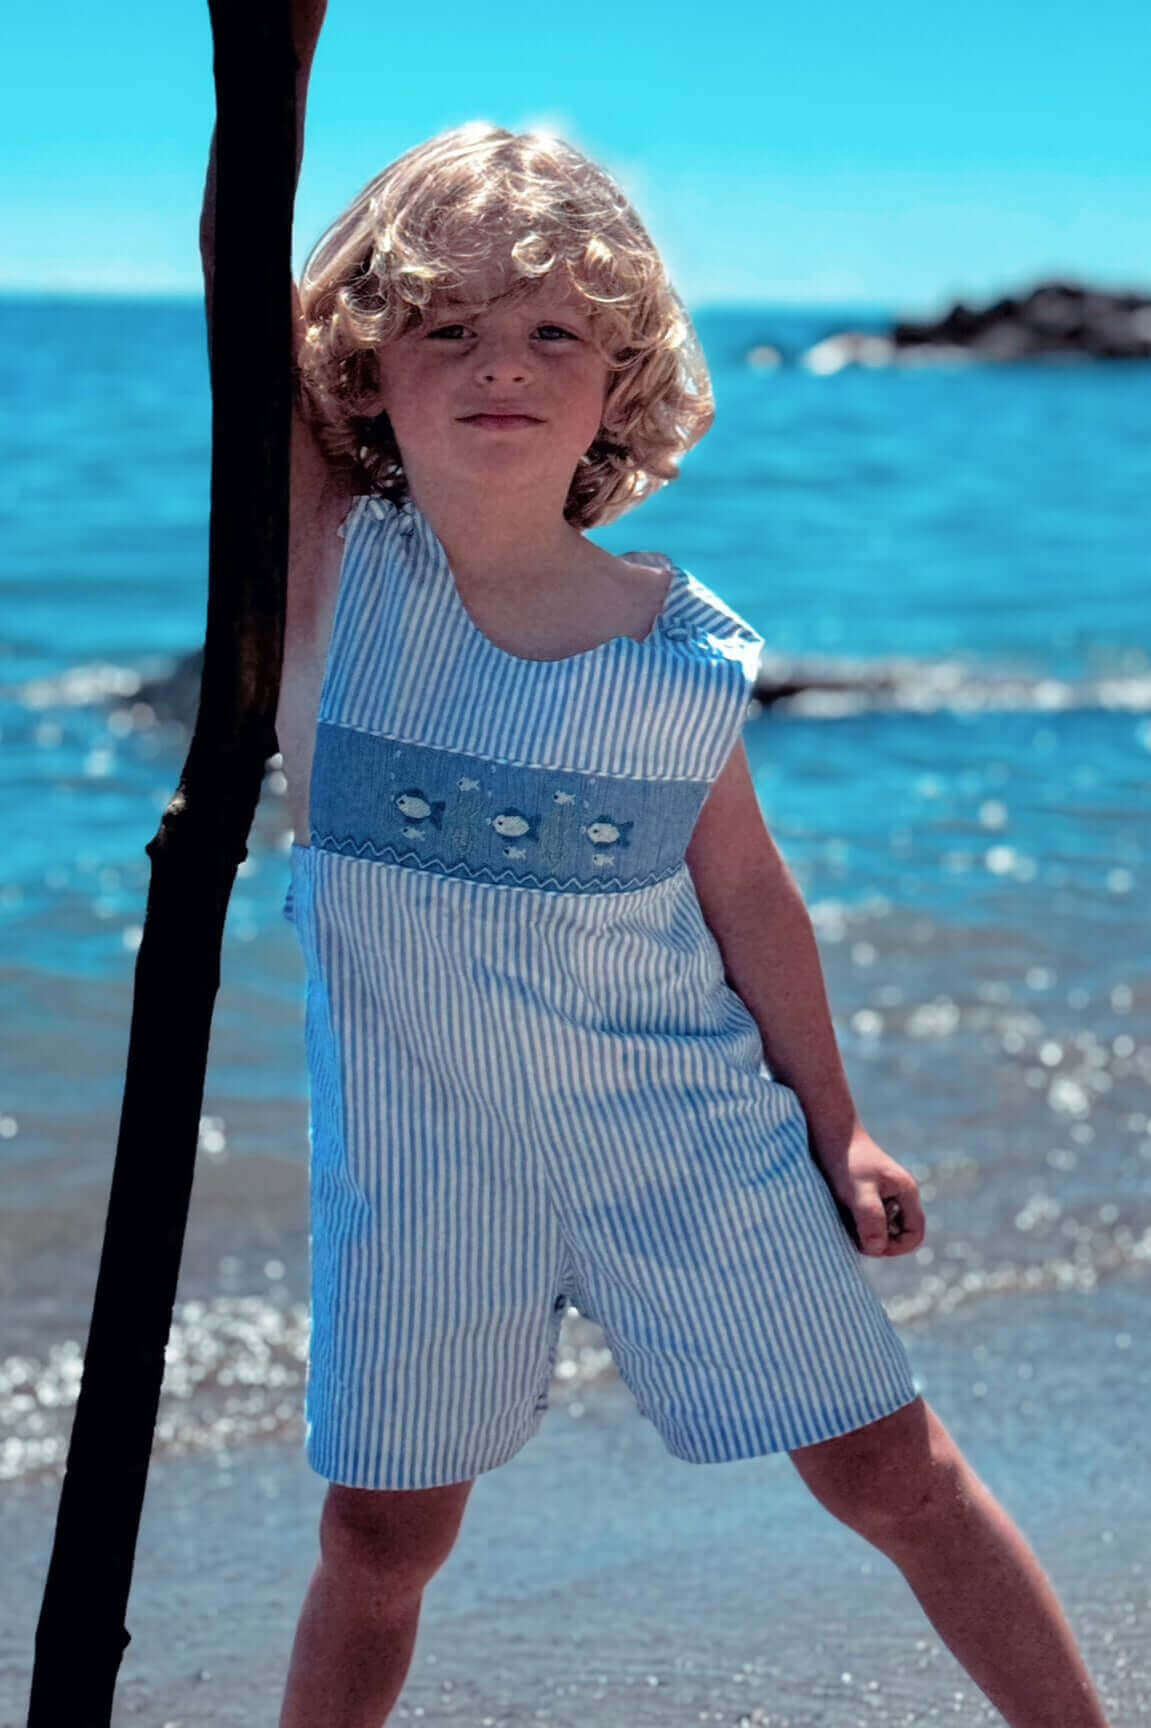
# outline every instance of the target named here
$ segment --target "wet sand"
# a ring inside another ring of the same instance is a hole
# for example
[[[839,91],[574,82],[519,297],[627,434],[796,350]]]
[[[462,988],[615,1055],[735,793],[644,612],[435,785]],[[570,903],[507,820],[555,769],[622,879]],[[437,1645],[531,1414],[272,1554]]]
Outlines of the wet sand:
[[[855,1724],[997,1723],[1001,1720],[944,1647],[896,1568],[813,1501],[784,1454],[717,1466],[691,1466],[669,1456],[620,1383],[609,1380],[558,1393],[539,1433],[509,1464],[478,1479],[455,1550],[427,1591],[414,1660],[392,1721],[461,1721],[487,1728],[544,1722],[556,1727],[728,1724],[733,1728],[853,1728]],[[920,1386],[981,1476],[1023,1529],[1055,1584],[1116,1728],[1151,1721],[1151,1566],[1145,1436],[1151,1403],[1146,1277],[1124,1276],[1087,1293],[992,1296],[906,1334]],[[114,1723],[164,1728],[275,1728],[297,1613],[316,1557],[316,1526],[325,1484],[309,1470],[300,1446],[274,1441],[221,1456],[156,1457],[149,1480]],[[0,1642],[0,1724],[23,1724],[34,1633],[57,1505],[57,1484],[30,1480],[5,1485],[7,1547]],[[1056,1357],[1044,1344],[1056,1327],[1064,1344]]]

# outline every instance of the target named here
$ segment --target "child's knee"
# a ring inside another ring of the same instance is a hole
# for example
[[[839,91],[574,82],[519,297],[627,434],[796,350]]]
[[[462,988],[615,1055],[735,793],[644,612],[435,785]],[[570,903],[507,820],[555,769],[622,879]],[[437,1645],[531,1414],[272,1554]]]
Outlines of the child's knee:
[[[399,1591],[421,1590],[448,1557],[454,1546],[473,1481],[465,1481],[422,1490],[370,1490],[330,1483],[319,1522],[322,1562],[334,1570],[387,1579]]]

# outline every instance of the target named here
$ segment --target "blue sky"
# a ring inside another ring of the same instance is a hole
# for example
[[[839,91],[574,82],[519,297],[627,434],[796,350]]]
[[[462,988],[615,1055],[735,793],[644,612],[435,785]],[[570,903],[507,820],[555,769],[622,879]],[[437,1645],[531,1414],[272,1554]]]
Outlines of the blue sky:
[[[314,72],[296,220],[295,264],[360,186],[402,150],[443,128],[477,116],[518,129],[542,120],[611,168],[637,203],[690,305],[755,301],[873,304],[924,314],[960,295],[983,297],[1056,273],[1086,277],[1113,288],[1151,281],[1151,10],[1144,0],[1098,0],[1088,8],[1058,0],[970,0],[961,8],[823,0],[820,6],[742,4],[585,7],[439,2],[412,7],[332,0]],[[171,0],[55,0],[7,18],[1,87],[0,288],[199,292],[198,218],[214,101],[208,4]]]

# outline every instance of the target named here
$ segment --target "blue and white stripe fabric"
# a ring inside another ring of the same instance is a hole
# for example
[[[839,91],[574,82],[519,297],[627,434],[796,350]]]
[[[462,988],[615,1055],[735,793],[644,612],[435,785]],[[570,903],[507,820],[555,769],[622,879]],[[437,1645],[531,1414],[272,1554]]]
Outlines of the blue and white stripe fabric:
[[[498,649],[470,619],[434,530],[415,505],[359,497],[340,531],[346,542],[316,729],[308,843],[293,843],[287,904],[307,962],[306,1041],[310,1077],[311,1339],[307,1394],[308,1463],[330,1482],[408,1490],[469,1479],[512,1458],[542,1423],[566,1305],[601,1324],[621,1376],[673,1455],[692,1462],[729,1461],[810,1444],[872,1422],[916,1397],[909,1362],[810,1152],[798,1095],[769,1074],[756,1021],[726,981],[720,950],[704,918],[684,856],[700,808],[742,731],[762,639],[696,577],[669,562],[667,601],[644,642],[621,636],[564,660],[530,661]]]

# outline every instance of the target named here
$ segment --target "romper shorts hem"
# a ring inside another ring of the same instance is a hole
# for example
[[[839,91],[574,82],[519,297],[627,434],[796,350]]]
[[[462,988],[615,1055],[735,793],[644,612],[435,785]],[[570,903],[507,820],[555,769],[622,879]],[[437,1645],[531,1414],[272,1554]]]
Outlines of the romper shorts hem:
[[[654,1417],[649,1416],[668,1452],[681,1461],[694,1464],[717,1464],[739,1461],[781,1452],[788,1452],[857,1431],[917,1401],[921,1393],[912,1385],[892,1400],[881,1400],[866,1410],[829,1416],[828,1420],[788,1432],[782,1430],[777,1416],[766,1414],[761,1418],[748,1421],[740,1434],[723,1437],[705,1433],[696,1436],[681,1430],[673,1432],[661,1426]]]
[[[916,1402],[921,1394],[912,1382],[892,1399],[880,1399],[855,1412],[828,1413],[828,1420],[785,1429],[775,1414],[749,1420],[739,1434],[689,1433],[683,1428],[671,1430],[652,1413],[645,1413],[670,1456],[689,1464],[722,1464],[787,1452],[854,1432]],[[317,1448],[308,1447],[307,1461],[314,1472],[333,1485],[380,1491],[418,1491],[470,1481],[509,1462],[542,1429],[546,1409],[495,1454],[483,1453],[424,1474],[409,1468],[384,1473],[364,1471],[354,1473],[325,1462]]]
[[[308,1443],[306,1449],[307,1462],[314,1472],[332,1485],[380,1491],[418,1491],[470,1481],[509,1462],[538,1433],[547,1410],[536,1414],[531,1422],[519,1430],[512,1440],[495,1452],[463,1453],[455,1460],[425,1471],[409,1464],[393,1469],[351,1471],[322,1456],[320,1448]]]

